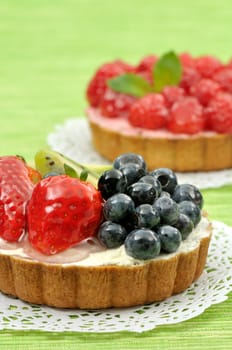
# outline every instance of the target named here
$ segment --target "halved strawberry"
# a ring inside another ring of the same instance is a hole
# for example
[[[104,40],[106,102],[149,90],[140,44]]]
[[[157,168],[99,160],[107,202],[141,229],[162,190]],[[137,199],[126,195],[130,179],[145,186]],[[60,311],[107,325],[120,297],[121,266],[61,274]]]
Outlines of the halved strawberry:
[[[3,157],[0,157],[0,236],[7,241],[18,241],[25,231],[26,227],[26,220],[25,215],[26,209],[26,205],[31,195],[33,189],[33,185],[29,177],[27,167],[23,160],[15,156],[7,156]]]
[[[74,245],[87,238],[95,235],[97,229],[100,224],[102,216],[102,197],[99,191],[97,191],[93,185],[87,182],[83,182],[76,178],[72,178],[66,175],[50,176],[42,180],[36,185],[33,192],[27,208],[28,224],[28,234],[29,240],[33,247],[44,254],[50,255],[64,250]]]

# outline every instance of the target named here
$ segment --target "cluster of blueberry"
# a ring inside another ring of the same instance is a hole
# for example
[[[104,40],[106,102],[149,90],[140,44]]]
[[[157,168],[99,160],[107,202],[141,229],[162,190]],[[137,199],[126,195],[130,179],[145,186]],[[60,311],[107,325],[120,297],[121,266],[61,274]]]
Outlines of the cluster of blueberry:
[[[178,184],[176,175],[172,170],[165,168],[158,169],[148,172],[144,159],[139,155],[132,153],[125,153],[116,158],[113,164],[113,168],[103,173],[99,179],[98,188],[105,200],[103,211],[105,220],[101,225],[98,232],[98,239],[108,248],[115,248],[124,244],[127,254],[137,259],[145,260],[154,258],[162,252],[171,253],[177,250],[182,240],[186,239],[199,222],[201,218],[201,209],[203,205],[203,198],[198,188],[193,185],[187,184]]]

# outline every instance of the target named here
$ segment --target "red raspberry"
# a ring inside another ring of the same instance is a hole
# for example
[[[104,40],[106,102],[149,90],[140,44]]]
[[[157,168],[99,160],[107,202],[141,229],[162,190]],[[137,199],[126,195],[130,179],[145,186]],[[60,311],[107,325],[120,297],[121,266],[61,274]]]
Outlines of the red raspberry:
[[[32,246],[44,254],[50,255],[64,250],[95,234],[97,229],[100,224],[102,216],[102,198],[100,192],[95,189],[93,185],[65,175],[58,175],[49,177],[41,180],[35,187],[27,207],[28,227],[28,237]]]
[[[202,56],[195,59],[195,66],[196,68],[203,78],[212,78],[213,74],[222,67],[222,63],[217,59],[216,58],[209,55],[205,56]]]
[[[185,95],[185,91],[183,88],[175,86],[167,86],[163,89],[162,93],[165,98],[167,106],[170,107],[176,102],[183,98]]]
[[[170,111],[167,128],[172,132],[177,133],[194,134],[199,132],[204,129],[204,122],[203,109],[195,97],[186,97],[175,103],[172,107]]]
[[[129,117],[129,121],[133,126],[142,128],[151,129],[157,129],[161,128],[165,126],[168,115],[168,111],[165,105],[165,101],[164,97],[160,94],[149,94],[136,101],[132,106],[130,110]]]
[[[230,68],[226,68],[222,69],[216,73],[213,77],[214,81],[221,85],[222,89],[227,92],[232,93],[232,67]]]
[[[182,65],[182,66],[187,67],[194,67],[194,59],[189,53],[185,52],[180,54],[179,53],[179,58]]]
[[[107,80],[114,77],[133,70],[131,66],[124,62],[119,60],[118,60],[108,63],[105,64],[98,69],[93,77],[89,83],[86,94],[89,102],[91,106],[97,107],[100,103],[101,99],[104,94],[107,87]]]
[[[141,60],[136,68],[136,72],[138,73],[146,71],[151,72],[152,72],[153,68],[155,64],[158,60],[159,58],[157,56],[153,55],[150,55],[145,57]]]
[[[142,72],[138,72],[135,74],[141,77],[145,80],[152,86],[154,83],[154,79],[152,71],[144,71]]]
[[[232,98],[231,94],[225,93],[220,93],[213,98],[210,102],[208,106],[205,110],[205,116],[207,119],[207,124],[211,130],[215,131],[219,133],[226,133],[231,134],[232,132]]]
[[[230,59],[228,63],[227,62],[226,67],[231,68],[232,68],[232,59]]]
[[[199,81],[201,77],[198,71],[195,69],[191,67],[185,66],[187,67],[183,67],[181,83],[180,81],[180,87],[181,87],[187,92],[185,93],[189,93],[189,90],[192,85]]]
[[[140,62],[136,68],[135,72],[143,78],[148,81],[151,85],[154,83],[153,70],[155,64],[158,60],[159,59],[157,56],[153,55],[149,55],[149,56],[144,57]]]
[[[190,94],[198,99],[200,103],[204,106],[207,106],[210,100],[219,92],[221,88],[220,85],[212,80],[208,79],[202,79],[190,87]]]
[[[128,113],[130,108],[135,101],[135,97],[121,93],[118,93],[110,89],[107,89],[101,101],[100,106],[101,113],[105,116],[112,118],[120,116],[120,115]]]

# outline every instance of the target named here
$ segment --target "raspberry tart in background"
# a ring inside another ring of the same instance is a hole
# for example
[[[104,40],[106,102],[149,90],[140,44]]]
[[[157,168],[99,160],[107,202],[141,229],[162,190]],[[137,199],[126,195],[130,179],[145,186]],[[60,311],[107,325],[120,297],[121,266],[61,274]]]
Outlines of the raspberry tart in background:
[[[225,64],[213,56],[202,56],[194,58],[188,53],[177,55],[172,51],[159,58],[153,55],[145,57],[136,67],[119,60],[104,64],[96,71],[87,88],[87,98],[90,105],[87,110],[87,115],[92,134],[92,139],[94,147],[101,155],[111,161],[121,153],[132,152],[141,154],[145,159],[150,169],[158,167],[168,167],[176,171],[184,172],[193,171],[207,171],[224,169],[232,167],[232,66],[231,61]]]
[[[190,184],[179,184],[176,175],[170,168],[159,168],[149,172],[142,156],[132,153],[123,154],[116,158],[111,169],[107,170],[98,178],[85,168],[50,150],[41,150],[35,157],[36,170],[29,168],[22,159],[14,156],[0,157],[0,291],[28,302],[64,308],[96,309],[115,307],[127,307],[160,301],[185,290],[201,275],[206,262],[212,229],[211,224],[203,210],[203,198],[199,189]]]

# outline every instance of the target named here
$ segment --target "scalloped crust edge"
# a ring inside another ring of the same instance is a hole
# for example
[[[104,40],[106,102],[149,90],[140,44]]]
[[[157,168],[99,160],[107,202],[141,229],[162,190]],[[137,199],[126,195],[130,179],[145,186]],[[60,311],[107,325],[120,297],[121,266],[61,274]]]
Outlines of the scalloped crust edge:
[[[89,123],[92,135],[92,140],[94,148],[105,158],[112,161],[118,156],[123,153],[130,152],[141,154],[145,159],[149,169],[153,169],[161,167],[167,167],[179,172],[202,171],[206,171],[226,169],[232,167],[232,135],[220,134],[209,136],[200,135],[195,137],[171,139],[159,138],[148,138],[142,135],[131,135],[123,134],[120,130],[116,131],[105,128],[89,119]]]
[[[114,307],[120,308],[146,304],[163,300],[173,295],[181,292],[187,289],[202,273],[206,262],[212,229],[210,224],[209,229],[209,235],[201,238],[197,247],[185,253],[172,254],[168,259],[154,259],[141,265],[125,266],[113,266],[109,265],[105,266],[90,267],[55,264],[48,264],[18,257],[0,254],[0,291],[4,293],[34,304],[42,304],[54,307],[65,308],[94,309],[100,309]]]

